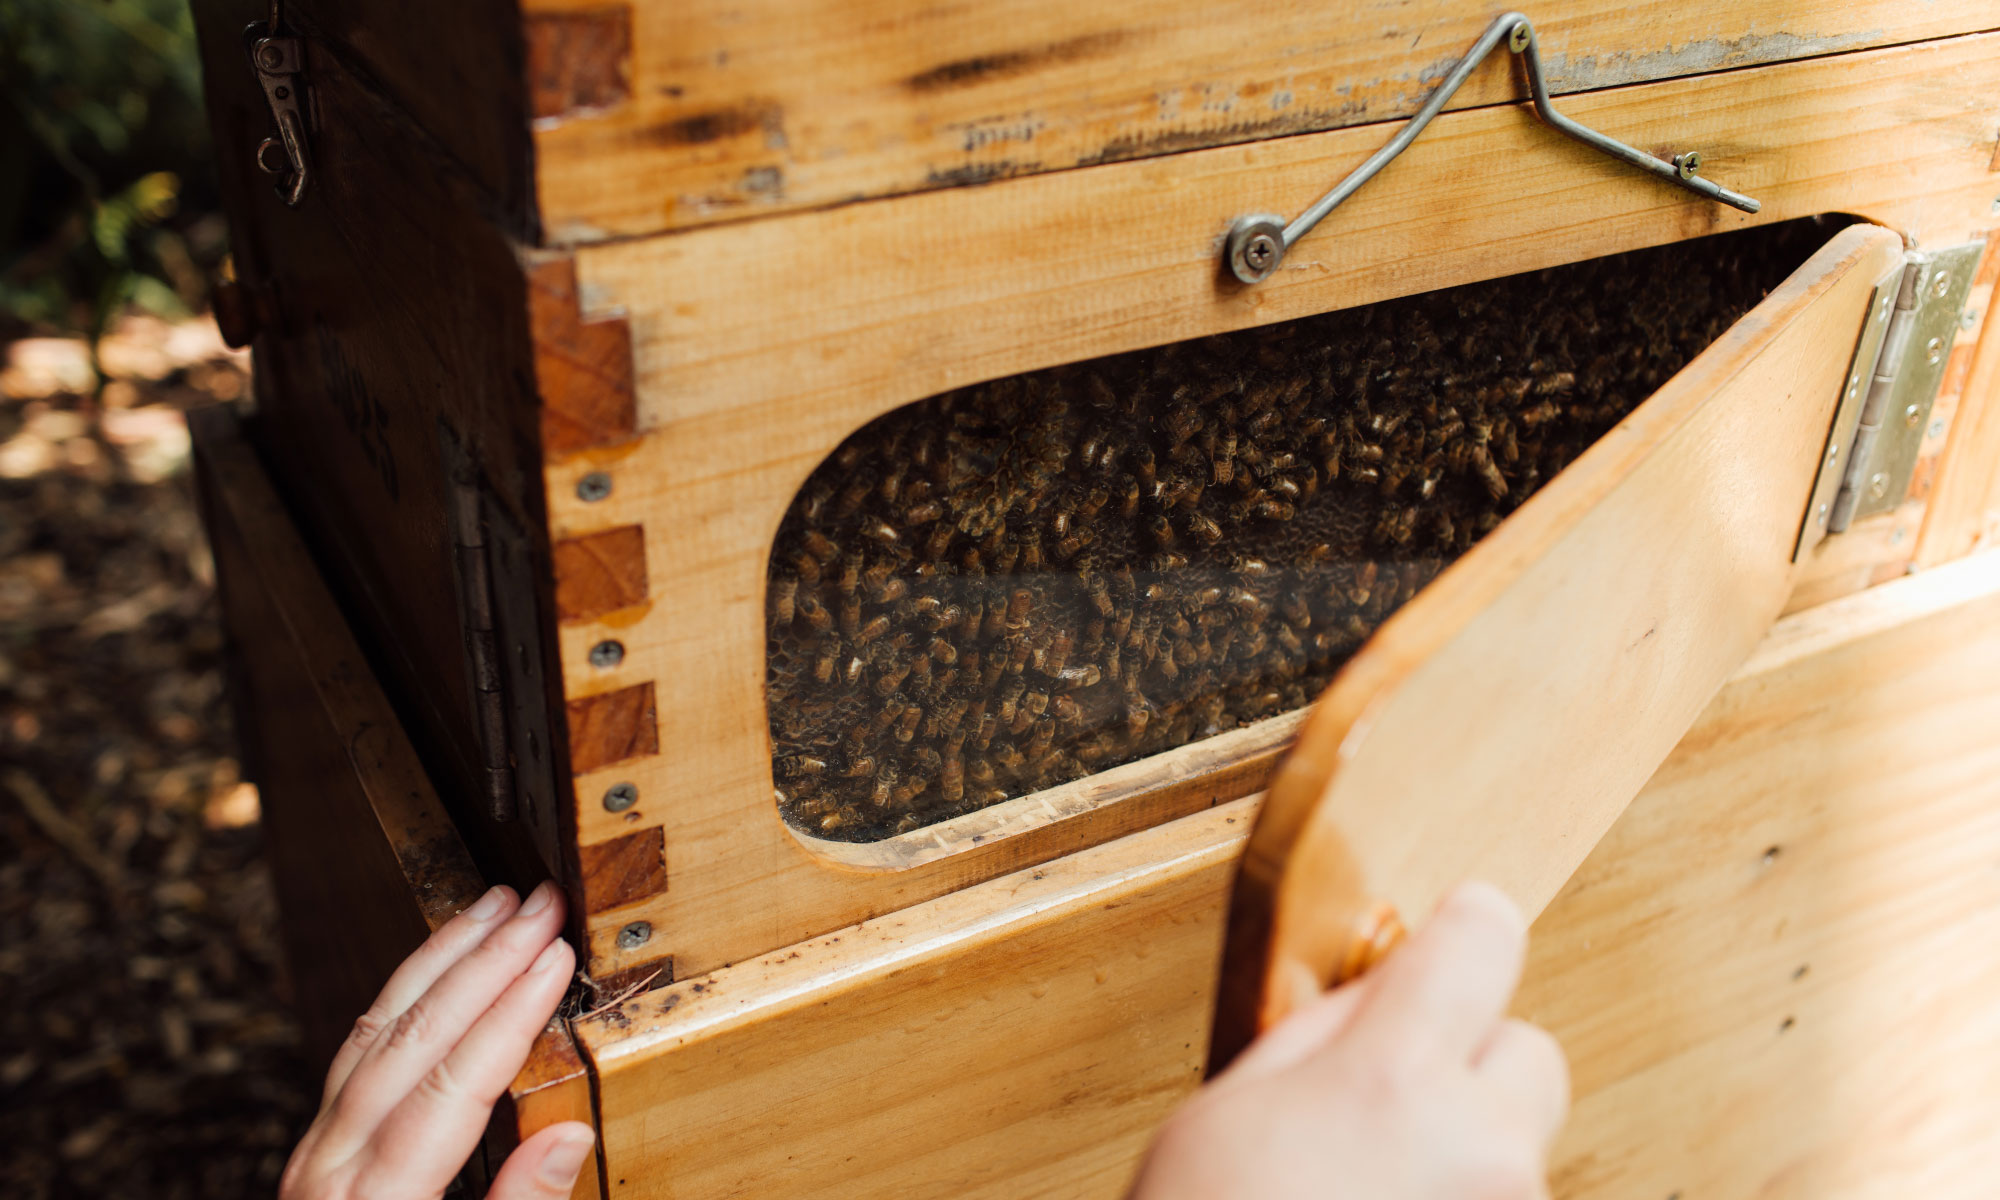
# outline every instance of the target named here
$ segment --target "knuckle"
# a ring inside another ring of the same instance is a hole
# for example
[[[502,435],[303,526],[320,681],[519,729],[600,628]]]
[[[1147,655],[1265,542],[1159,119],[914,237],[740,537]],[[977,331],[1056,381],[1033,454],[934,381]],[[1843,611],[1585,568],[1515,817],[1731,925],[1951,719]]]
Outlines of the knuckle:
[[[465,1094],[462,1082],[447,1059],[437,1063],[418,1083],[419,1090],[429,1096],[444,1103],[454,1102]]]
[[[347,1043],[358,1049],[364,1049],[375,1041],[389,1024],[389,1018],[377,1008],[371,1007],[356,1019],[347,1037]]]
[[[391,1050],[404,1049],[424,1044],[430,1040],[433,1024],[428,1008],[420,998],[401,1014],[389,1025],[385,1037],[385,1048]]]

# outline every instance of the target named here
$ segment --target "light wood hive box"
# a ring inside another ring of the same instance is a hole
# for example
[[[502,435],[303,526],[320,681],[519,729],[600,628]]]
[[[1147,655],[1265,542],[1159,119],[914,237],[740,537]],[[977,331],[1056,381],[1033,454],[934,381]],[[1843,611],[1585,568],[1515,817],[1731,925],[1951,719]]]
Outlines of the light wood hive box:
[[[1491,867],[1540,919],[1520,1008],[1564,1039],[1578,1093],[1553,1180],[1560,1196],[1978,1194],[1999,1167],[1995,972],[2000,573],[1981,551],[2000,522],[2000,334],[1987,334],[2000,230],[2000,18],[1987,3],[1565,4],[1530,12],[1557,109],[1656,158],[1698,149],[1701,175],[1762,202],[1745,214],[1608,159],[1538,122],[1503,44],[1404,153],[1250,286],[1226,278],[1219,249],[1234,218],[1303,208],[1386,142],[1498,13],[1469,5],[1128,4],[586,3],[546,0],[425,14],[371,0],[284,4],[300,74],[253,66],[260,3],[196,3],[237,271],[221,315],[257,352],[256,416],[197,430],[254,767],[265,789],[294,961],[326,1030],[485,880],[564,884],[589,997],[554,1029],[495,1128],[494,1145],[571,1114],[603,1134],[583,1195],[1117,1195],[1157,1121],[1202,1078],[1236,870],[1274,765],[1341,661],[1326,710],[1420,748],[1424,698],[1471,697],[1530,716],[1596,704],[1606,727],[1558,726],[1533,764],[1482,754],[1448,725],[1424,754],[1377,752],[1353,794],[1411,849],[1372,882],[1414,917],[1451,875]],[[1841,533],[1810,538],[1821,449],[1847,443],[1840,397],[1904,262],[1961,262],[1952,309],[1893,484]],[[1396,828],[1399,764],[1474,797],[1542,787],[1537,768],[1596,790],[1603,818],[1561,855],[1475,845]],[[1600,338],[1575,365],[1480,331],[1480,305],[1520,312],[1538,287],[1561,299],[1601,291]],[[1635,659],[1577,653],[1536,671],[1533,585],[1588,611],[1600,638],[1701,611]],[[966,515],[967,444],[1008,445],[1072,439],[1018,489],[990,527]],[[275,125],[267,83],[301,97],[307,182],[293,205],[256,162]],[[1365,493],[1366,530],[1312,577],[1313,515]],[[1592,391],[1652,303],[1672,354]],[[1435,362],[1484,362],[1479,405],[1438,407]],[[1380,385],[1361,330],[1377,330],[1427,393]],[[1149,578],[1193,617],[1178,635],[1149,624]],[[1347,607],[1281,616],[1294,579]],[[1462,337],[1411,353],[1427,327]]]

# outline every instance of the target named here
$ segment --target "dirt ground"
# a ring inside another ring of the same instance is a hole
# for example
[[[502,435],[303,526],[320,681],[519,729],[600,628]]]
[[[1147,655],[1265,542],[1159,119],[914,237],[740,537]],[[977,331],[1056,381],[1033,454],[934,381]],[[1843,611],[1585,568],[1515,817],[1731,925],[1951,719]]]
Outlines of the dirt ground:
[[[210,324],[128,319],[102,347],[102,393],[82,342],[39,338],[0,347],[0,998],[0,1194],[14,1200],[66,1197],[166,1198],[267,1196],[315,1101],[288,1006],[271,885],[261,855],[256,789],[241,779],[224,691],[213,572],[192,494],[183,411],[236,398],[248,388],[243,359],[224,349]]]

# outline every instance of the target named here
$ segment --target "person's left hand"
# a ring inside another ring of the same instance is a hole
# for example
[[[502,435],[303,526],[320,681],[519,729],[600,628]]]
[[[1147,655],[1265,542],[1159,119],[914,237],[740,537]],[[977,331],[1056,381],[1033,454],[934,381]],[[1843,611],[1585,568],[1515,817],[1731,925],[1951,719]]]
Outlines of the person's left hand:
[[[328,1074],[320,1111],[291,1157],[281,1179],[279,1200],[434,1200],[449,1186],[487,1128],[492,1108],[519,1070],[568,986],[574,952],[558,937],[564,915],[561,894],[545,882],[520,903],[506,887],[497,887],[438,930],[398,968],[337,1053]],[[517,1146],[495,1178],[488,1200],[561,1200],[568,1196],[594,1141],[590,1126],[577,1122],[563,1122],[541,1130]]]

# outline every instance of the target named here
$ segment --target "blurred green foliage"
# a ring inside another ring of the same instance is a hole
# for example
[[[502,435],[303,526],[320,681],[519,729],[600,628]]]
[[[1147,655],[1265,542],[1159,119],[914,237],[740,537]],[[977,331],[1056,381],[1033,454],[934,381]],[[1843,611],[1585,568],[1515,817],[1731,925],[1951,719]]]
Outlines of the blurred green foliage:
[[[185,0],[0,0],[0,336],[25,329],[75,331],[95,339],[128,306],[172,317],[203,306],[208,276],[225,252],[226,232],[217,212],[195,36]]]

